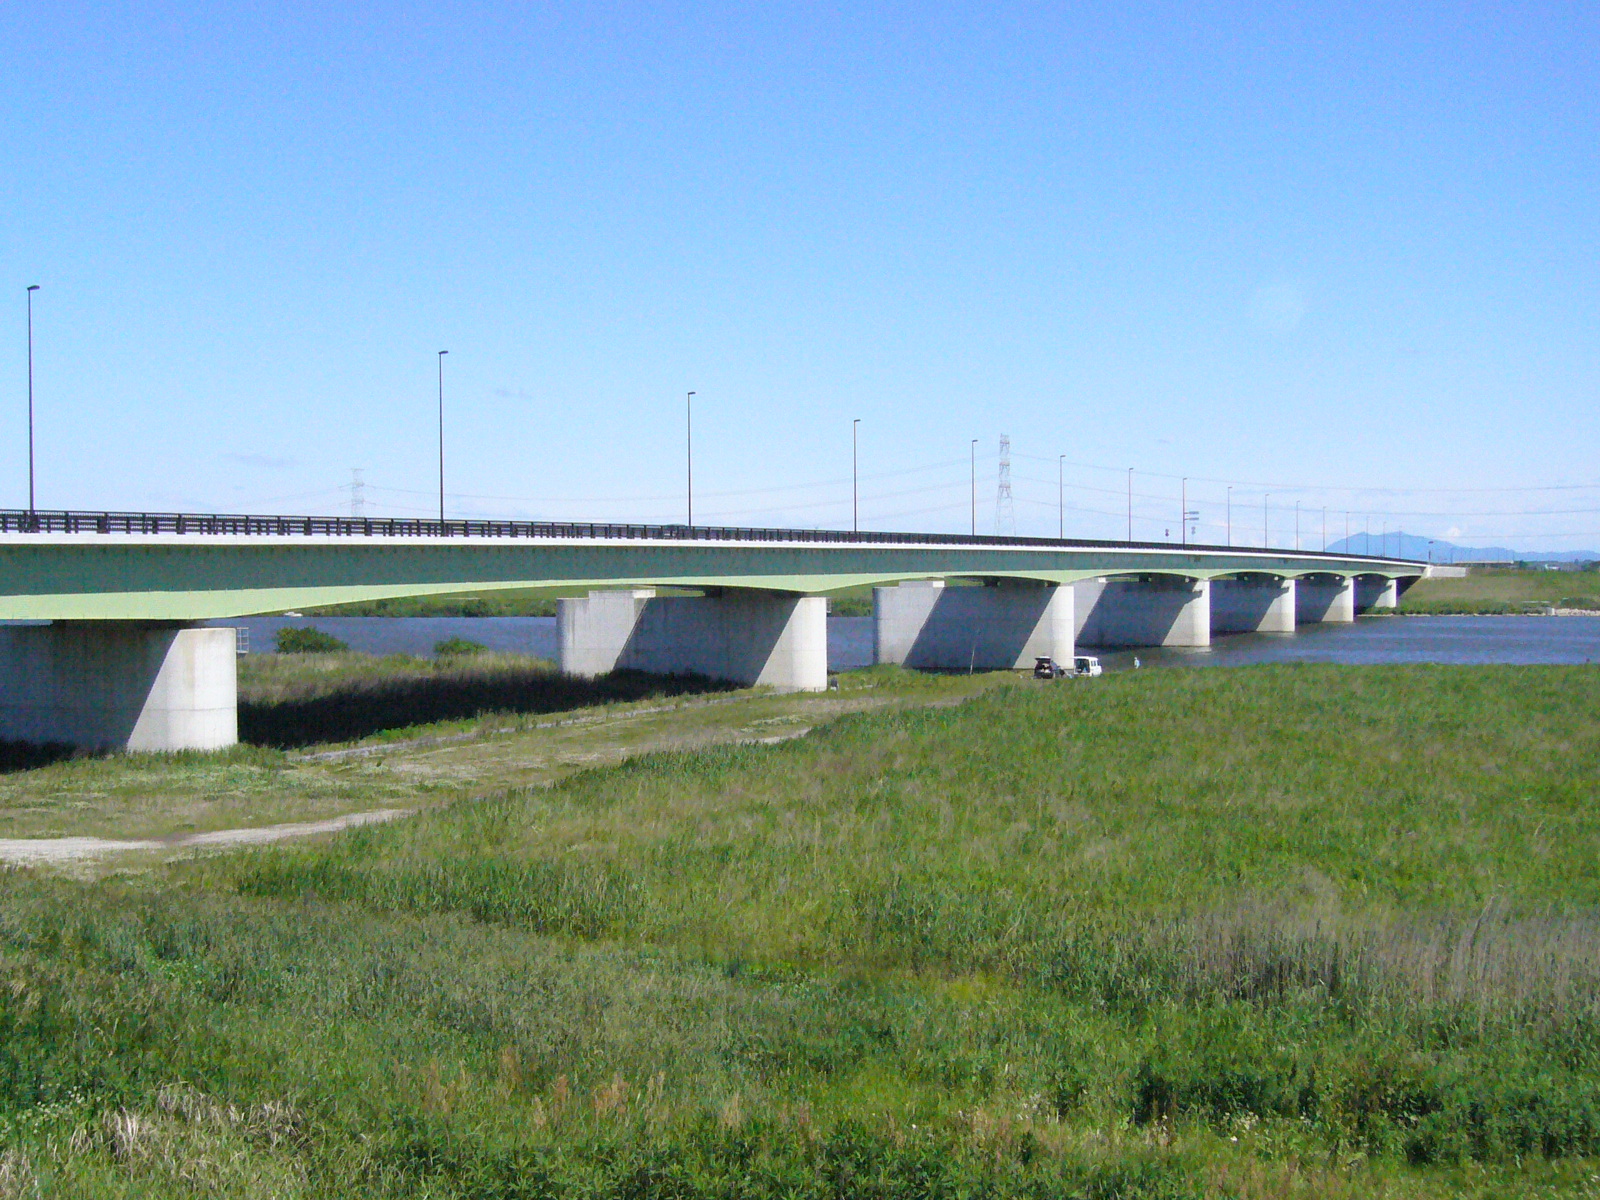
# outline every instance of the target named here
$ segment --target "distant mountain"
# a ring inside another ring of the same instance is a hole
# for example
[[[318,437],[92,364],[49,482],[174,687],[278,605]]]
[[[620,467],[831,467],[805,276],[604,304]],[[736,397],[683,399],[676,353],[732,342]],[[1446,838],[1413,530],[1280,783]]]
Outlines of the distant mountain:
[[[1600,553],[1592,550],[1551,552],[1547,551],[1517,550],[1501,546],[1475,547],[1460,546],[1447,541],[1391,532],[1388,536],[1359,534],[1331,543],[1327,549],[1331,552],[1379,555],[1445,563],[1471,561],[1499,561],[1564,562],[1600,560]]]

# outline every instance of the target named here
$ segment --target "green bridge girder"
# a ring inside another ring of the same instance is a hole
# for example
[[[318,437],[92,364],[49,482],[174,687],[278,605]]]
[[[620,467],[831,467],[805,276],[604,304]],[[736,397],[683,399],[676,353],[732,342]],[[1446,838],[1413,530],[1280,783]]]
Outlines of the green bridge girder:
[[[199,621],[367,600],[528,588],[572,595],[593,588],[661,587],[757,589],[796,594],[819,594],[915,579],[1013,579],[1065,584],[1088,578],[1141,574],[1206,579],[1252,573],[1294,578],[1313,574],[1404,578],[1421,576],[1424,564],[1392,559],[1301,554],[1281,550],[956,544],[752,542],[641,539],[423,538],[77,534],[0,534],[0,619]]]

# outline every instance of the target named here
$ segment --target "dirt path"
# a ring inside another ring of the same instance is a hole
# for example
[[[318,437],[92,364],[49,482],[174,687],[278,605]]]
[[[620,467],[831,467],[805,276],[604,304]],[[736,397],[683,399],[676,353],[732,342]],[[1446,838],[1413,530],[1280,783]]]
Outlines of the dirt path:
[[[350,747],[295,756],[285,777],[294,784],[293,772],[366,771],[353,782],[375,793],[361,798],[373,808],[319,817],[316,811],[280,814],[278,824],[249,826],[247,810],[211,822],[227,827],[203,831],[128,837],[80,835],[0,838],[0,866],[95,866],[121,857],[252,846],[326,834],[406,816],[430,806],[413,803],[425,797],[449,800],[551,786],[574,771],[615,764],[641,754],[690,751],[726,744],[775,744],[794,739],[845,714],[900,706],[943,707],[963,703],[977,692],[932,696],[863,692],[811,697],[743,695],[557,717],[521,727],[477,729],[461,733]],[[319,799],[318,788],[334,794],[351,783],[317,774],[290,798],[311,805]],[[207,776],[197,781],[183,781],[189,789],[178,799],[192,803],[212,789],[239,785]],[[111,789],[96,775],[67,800],[102,800]],[[58,795],[13,797],[14,802],[61,801]],[[172,828],[172,812],[157,809],[152,817]],[[136,784],[158,788],[162,779],[138,777]],[[205,817],[187,812],[190,830]],[[302,815],[309,819],[284,822],[283,817]]]
[[[83,837],[24,839],[0,839],[0,863],[15,865],[38,865],[70,862],[135,851],[156,851],[261,844],[301,837],[337,832],[353,827],[390,821],[410,815],[415,809],[387,808],[323,820],[224,830],[151,839],[123,840]]]
[[[114,839],[86,836],[47,838],[0,838],[0,865],[26,866],[69,863],[140,851],[168,851],[257,845],[322,834],[336,833],[346,829],[395,820],[419,811],[412,808],[384,808],[320,820],[230,829],[146,839]],[[809,733],[810,725],[773,735],[732,739],[744,744],[776,744]],[[611,756],[618,761],[631,755],[625,753]],[[645,751],[663,748],[656,745],[646,745]],[[711,745],[728,739],[711,739]]]

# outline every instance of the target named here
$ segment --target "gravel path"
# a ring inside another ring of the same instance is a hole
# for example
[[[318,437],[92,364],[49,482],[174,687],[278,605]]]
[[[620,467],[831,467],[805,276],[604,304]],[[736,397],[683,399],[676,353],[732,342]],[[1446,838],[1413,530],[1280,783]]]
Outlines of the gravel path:
[[[23,839],[0,839],[0,864],[27,865],[69,862],[133,851],[156,851],[261,844],[294,838],[335,832],[364,825],[386,822],[410,815],[414,809],[391,808],[351,814],[324,820],[225,830],[152,839],[122,840],[82,837]]]

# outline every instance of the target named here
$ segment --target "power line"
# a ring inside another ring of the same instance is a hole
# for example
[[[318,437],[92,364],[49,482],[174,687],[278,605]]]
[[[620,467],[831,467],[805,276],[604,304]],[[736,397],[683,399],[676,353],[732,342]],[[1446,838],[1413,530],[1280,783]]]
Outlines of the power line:
[[[1068,509],[1080,518],[1109,521],[1122,518],[1124,513],[1085,503],[1066,503],[1065,494],[1123,498],[1128,489],[1067,481],[1059,477],[1062,464],[1124,474],[1123,470],[1013,452],[1001,455],[1005,479],[997,472],[996,532],[1015,533],[1015,502],[1060,513]],[[842,478],[726,490],[704,494],[708,500],[767,500],[720,510],[718,519],[731,521],[767,513],[847,511],[849,479]],[[1400,510],[1387,505],[1339,506],[1352,515],[1375,519],[1539,521],[1572,516],[1600,516],[1596,506],[1535,510]],[[403,513],[428,511],[398,501],[399,496],[434,496],[429,491],[370,484],[353,474],[351,483],[340,488],[250,501],[248,507],[345,493],[354,511],[373,507]],[[674,502],[679,496],[540,497],[466,493],[449,493],[458,502],[505,502],[542,508],[558,505],[650,505]],[[966,483],[953,477],[908,487],[894,487],[860,497],[879,504],[955,491]],[[1600,485],[1550,485],[1541,487],[1460,489],[1410,489],[1419,495],[1572,493]],[[963,464],[958,458],[874,472],[861,478],[863,482],[884,482],[945,471]],[[1135,516],[1143,520],[1166,515],[1165,510],[1179,501],[1176,487],[1172,495],[1144,490],[1131,492]],[[1451,536],[1475,541],[1570,539],[1597,536],[1593,533],[1558,531],[1534,533],[1475,532]],[[1011,466],[1012,458],[1057,465],[1059,478],[1052,480],[1017,474]],[[883,512],[883,520],[959,510],[961,504],[953,502]],[[1015,485],[1025,485],[1024,492],[1049,490],[1051,503],[1015,493]],[[1143,478],[1180,481],[1183,477],[1156,472],[1137,472]],[[833,488],[841,489],[838,495],[805,499],[805,495]],[[1345,488],[1337,491],[1377,494],[1378,490]],[[394,500],[370,500],[372,492],[393,496]],[[1203,527],[1221,529],[1219,520],[1204,520]],[[1290,493],[1313,490],[1277,485]],[[1222,481],[1206,477],[1189,477],[1214,484]],[[1243,489],[1268,485],[1239,484]]]
[[[545,504],[568,503],[630,503],[669,502],[681,499],[679,494],[647,495],[561,497],[464,493],[449,493],[459,499],[491,500]],[[828,487],[848,486],[851,482],[850,476],[823,481],[698,493],[703,497],[755,496]],[[922,465],[861,475],[861,481],[872,481],[949,468],[965,461],[958,458]],[[435,493],[418,489],[390,487],[372,484],[372,490],[406,494],[431,496]]]
[[[1403,510],[1388,506],[1366,509],[1349,506],[1348,511],[1362,515],[1451,519],[1474,517],[1512,517],[1598,514],[1600,509],[1595,506],[1556,510],[1521,510],[1443,511]],[[1066,482],[1065,488],[1121,496],[1127,495],[1126,488],[1098,487],[1091,485]],[[1167,494],[1133,491],[1134,498],[1170,504],[1175,497]],[[1049,481],[1036,477],[1021,475],[1016,479],[1054,489],[1059,486],[1057,481]],[[1162,476],[1166,478],[1183,478],[1179,477]]]
[[[1270,490],[1274,492],[1318,492],[1375,493],[1387,495],[1426,494],[1473,494],[1600,490],[1600,482],[1580,484],[1469,488],[1406,488],[1278,483],[1188,475],[1192,481]],[[1122,475],[1126,468],[1069,460],[1065,463],[1078,468]],[[1185,476],[1141,469],[1138,474],[1145,477],[1178,480]],[[1017,457],[1039,462],[1056,463],[1058,459],[1018,453]]]

